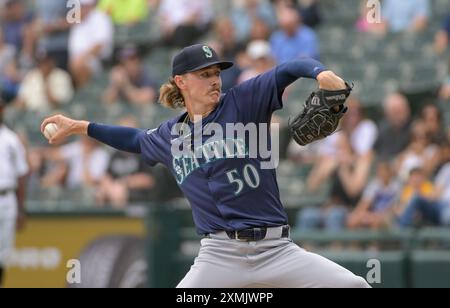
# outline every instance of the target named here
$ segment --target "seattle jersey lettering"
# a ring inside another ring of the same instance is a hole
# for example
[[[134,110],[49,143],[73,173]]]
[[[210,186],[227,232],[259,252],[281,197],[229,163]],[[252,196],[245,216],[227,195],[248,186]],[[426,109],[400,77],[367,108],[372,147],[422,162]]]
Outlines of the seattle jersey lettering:
[[[243,158],[248,157],[248,151],[245,145],[245,141],[241,139],[226,139],[222,140],[218,140],[209,142],[192,150],[191,148],[184,151],[182,156],[174,157],[172,161],[173,169],[175,172],[176,180],[178,184],[182,184],[183,182],[192,172],[206,164],[220,159]]]

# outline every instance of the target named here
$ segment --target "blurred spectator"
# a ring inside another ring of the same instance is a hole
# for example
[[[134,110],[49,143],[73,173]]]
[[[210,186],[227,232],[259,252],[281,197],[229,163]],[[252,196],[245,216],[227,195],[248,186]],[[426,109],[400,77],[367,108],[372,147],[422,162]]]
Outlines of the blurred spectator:
[[[222,89],[225,91],[236,85],[238,77],[241,73],[241,68],[248,67],[248,60],[246,56],[245,44],[238,42],[236,38],[235,27],[231,20],[228,16],[224,15],[216,19],[214,29],[217,40],[209,43],[218,53],[220,57],[226,60],[232,61],[236,64],[229,69],[226,70],[221,73],[222,81]]]
[[[1,26],[0,29],[0,71],[3,75],[9,63],[11,63],[14,59],[16,54],[16,50],[14,46],[5,42],[4,37],[4,35]]]
[[[288,146],[288,157],[295,162],[303,164],[312,165],[312,169],[308,176],[307,183],[307,187],[309,191],[315,191],[323,184],[334,171],[336,167],[337,156],[339,155],[339,143],[341,132],[339,131],[323,139],[309,144],[305,146],[300,146],[292,139]]]
[[[215,19],[214,29],[215,35],[218,39],[217,43],[221,46],[219,48],[224,59],[229,60],[234,60],[238,53],[242,48],[241,44],[237,42],[235,27],[231,20],[228,16],[223,15]]]
[[[342,230],[345,226],[347,214],[357,203],[366,184],[370,173],[373,155],[360,156],[355,153],[351,146],[348,136],[344,132],[338,136],[338,152],[332,164],[333,168],[328,170],[330,173],[322,179],[321,185],[332,173],[332,186],[330,195],[330,199],[327,204],[320,208],[317,207],[304,209],[297,218],[300,229],[304,230],[317,228],[323,224],[325,228],[330,231]]]
[[[38,147],[31,147],[28,155],[28,159],[30,167],[30,175],[28,183],[28,189],[34,194],[39,188],[43,187],[42,178],[47,173],[47,162],[45,159],[45,149]]]
[[[450,40],[450,13],[444,20],[444,21],[440,30],[436,33],[434,43],[434,47],[437,54],[441,54],[446,50],[447,50]]]
[[[418,120],[413,123],[411,130],[411,140],[406,149],[397,156],[397,173],[401,181],[406,180],[411,170],[415,168],[421,168],[421,171],[427,176],[431,176],[433,172],[439,163],[439,149],[437,145],[431,143],[427,132],[425,123],[419,120]]]
[[[107,169],[109,161],[109,155],[107,151],[100,147],[96,141],[87,136],[83,136],[78,140],[60,147],[47,149],[45,156],[51,161],[64,162],[64,165],[60,165],[60,168],[53,170],[51,174],[44,175],[44,186],[49,187],[62,184],[66,187],[73,190],[83,188],[95,188],[99,183],[101,179],[104,175]]]
[[[281,29],[274,32],[271,37],[270,42],[274,56],[278,64],[303,56],[319,59],[319,51],[318,40],[314,31],[310,28],[302,24],[301,19],[296,9],[290,8],[283,8],[278,10],[277,14],[279,23]]]
[[[18,69],[17,69],[15,57],[16,57],[16,50],[14,46],[6,43],[3,38],[3,31],[0,25],[0,89],[2,93],[2,97],[1,98],[8,102],[12,101],[16,96],[18,91],[21,78]]]
[[[96,195],[97,205],[102,206],[109,203],[115,208],[122,208],[130,203],[142,202],[147,201],[150,195],[150,190],[155,186],[155,181],[152,175],[151,168],[138,156],[128,153],[117,151],[112,155],[105,175],[101,179]],[[119,125],[130,127],[137,127],[137,123],[135,117],[127,117],[119,120]]]
[[[347,101],[348,110],[343,118],[341,122],[341,127],[350,137],[351,145],[358,155],[364,155],[372,151],[378,135],[378,129],[375,123],[371,120],[365,117],[363,111],[361,101],[355,96],[350,96]]]
[[[321,19],[319,7],[319,0],[271,0],[275,10],[288,7],[297,9],[302,19],[303,23],[307,26],[312,28],[317,26],[321,23]]]
[[[250,59],[251,66],[244,70],[238,79],[238,83],[241,83],[247,80],[257,76],[271,69],[274,65],[274,61],[272,57],[271,50],[269,43],[265,41],[260,40],[250,42],[247,48],[247,54]]]
[[[149,10],[149,0],[100,0],[98,6],[99,9],[105,12],[110,15],[114,24],[121,25],[132,25],[141,22],[145,22],[148,16]]]
[[[450,79],[444,83],[441,87],[439,91],[439,98],[443,99],[444,100],[450,100]]]
[[[450,201],[447,189],[443,186],[440,187],[442,193],[438,194],[436,199],[419,196],[413,197],[402,214],[398,219],[398,222],[401,227],[410,227],[417,223],[417,218],[428,222],[436,226],[450,226]],[[450,177],[450,168],[447,169],[445,174],[439,174],[439,181],[445,181],[448,188],[450,185],[449,179]],[[420,218],[416,217],[420,214]]]
[[[311,172],[308,174],[307,185],[309,191],[316,191],[328,178],[332,174],[336,167],[336,159],[339,154],[339,140],[342,132],[339,131],[323,139],[309,144],[305,146],[299,146],[292,138],[288,146],[287,153],[288,158],[294,162],[305,165],[313,166]]]
[[[270,39],[271,32],[271,28],[270,27],[262,18],[256,17],[255,17],[251,26],[250,32],[249,41],[258,40],[266,40],[266,41]]]
[[[423,31],[427,26],[430,15],[430,6],[428,0],[386,0],[382,2],[382,24],[386,30],[384,31],[395,32],[405,32],[409,31],[414,32]]]
[[[167,44],[173,45],[179,47],[184,47],[191,44],[201,36],[206,33],[213,18],[213,12],[211,0],[198,0],[194,1],[186,0],[161,0],[160,6],[158,12],[158,18],[163,34],[164,39]]]
[[[51,54],[44,50],[39,50],[36,54],[37,68],[32,70],[26,74],[20,88],[16,103],[17,107],[42,113],[56,109],[62,105],[68,103],[73,96],[74,92],[71,79],[69,75],[66,71],[55,67],[55,62]]]
[[[287,151],[287,155],[290,160],[299,164],[312,165],[323,158],[325,156],[322,152],[323,144],[328,141],[335,138],[336,133],[328,138],[311,143],[305,146],[299,146],[292,138],[289,143]]]
[[[383,160],[390,160],[406,148],[409,143],[410,139],[411,113],[409,103],[406,97],[399,93],[394,93],[387,96],[384,101],[383,106],[385,118],[379,125],[379,134],[375,146],[376,154]]]
[[[437,144],[441,144],[445,141],[446,137],[444,131],[442,113],[439,109],[437,105],[430,103],[424,106],[422,110],[420,115],[421,119],[424,123],[426,131],[431,143]]]
[[[276,19],[271,6],[270,5],[267,0],[244,0],[239,4],[235,4],[232,10],[231,14],[231,18],[236,30],[236,37],[239,42],[244,42],[248,40],[250,36],[251,30],[256,20],[260,23],[264,23],[270,30],[276,26]]]
[[[156,92],[156,84],[148,75],[145,71],[138,53],[138,50],[133,46],[126,46],[119,52],[120,63],[111,70],[110,77],[110,82],[108,87],[104,93],[103,98],[106,103],[112,103],[122,100],[132,104],[141,105],[149,104],[155,102]]]
[[[67,21],[67,11],[66,2],[62,1],[46,0],[36,1],[36,20],[33,28],[37,32],[39,37],[38,44],[38,48],[42,48],[51,53],[55,61],[57,67],[68,71],[68,48],[69,30],[71,25]]]
[[[25,212],[26,184],[29,169],[26,157],[26,150],[16,133],[3,124],[3,116],[5,108],[5,103],[0,97],[0,194],[0,288],[2,288],[3,279],[6,267],[8,256],[14,246],[15,236],[16,230],[21,230],[24,226],[26,216]]]
[[[69,45],[70,70],[76,83],[77,87],[81,87],[88,83],[92,76],[100,72],[102,68],[102,62],[109,59],[113,50],[113,37],[114,31],[113,26],[108,15],[95,8],[96,0],[80,0],[81,6],[81,23],[74,24],[70,30]]]
[[[444,165],[450,162],[450,138],[449,140],[445,140],[441,143],[439,148],[440,154],[440,158],[439,163],[436,169],[436,174],[441,170]]]
[[[39,191],[40,188],[57,190],[65,186],[64,182],[68,172],[68,164],[65,160],[59,159],[60,160],[55,159],[48,148],[32,148],[29,157],[31,173],[29,184],[30,191]]]
[[[35,40],[36,38],[32,29],[33,16],[31,12],[27,12],[24,0],[5,0],[0,11],[0,20],[4,35],[5,42],[15,47],[20,59],[20,66],[26,68],[32,66],[33,53]]]
[[[407,206],[414,196],[418,195],[426,197],[431,197],[433,194],[434,187],[420,167],[417,167],[410,170],[407,181],[403,187],[401,193],[399,200],[394,209],[397,216],[400,217],[402,213],[403,213]]]
[[[223,59],[235,62],[235,65],[229,69],[224,71],[221,73],[222,79],[222,89],[225,91],[236,85],[238,77],[241,73],[241,68],[248,66],[248,61],[246,55],[245,44],[241,43],[237,41],[235,27],[231,19],[227,16],[224,15],[216,19],[214,28],[216,40],[215,43],[211,42],[214,45],[215,49]]]
[[[385,30],[381,22],[380,23],[376,22],[370,22],[369,18],[369,14],[373,14],[374,10],[374,8],[369,6],[368,8],[368,2],[365,0],[361,0],[360,5],[360,15],[355,25],[356,30],[363,33],[370,33],[378,35],[383,35]],[[370,17],[373,17],[373,20],[375,20],[375,16],[371,16]]]
[[[385,227],[389,225],[393,208],[401,189],[401,187],[395,179],[392,168],[388,162],[379,162],[377,165],[376,178],[373,179],[364,190],[361,200],[358,203],[356,207],[349,215],[347,222],[347,227],[351,229],[365,228],[378,229]]]
[[[296,220],[296,226],[299,230],[304,231],[311,231],[319,229],[323,229],[330,232],[341,231],[345,227],[345,223],[347,215],[347,209],[343,207],[326,204],[322,207],[308,207],[304,208],[298,212]]]
[[[347,208],[355,206],[359,199],[363,190],[367,183],[369,177],[373,159],[373,152],[369,151],[363,155],[359,155],[352,146],[348,135],[344,133],[339,135],[338,154],[336,158],[336,169],[332,176],[332,182],[331,198],[332,204],[346,206]]]
[[[341,131],[333,135],[318,143],[317,153],[312,155],[314,163],[313,168],[308,178],[307,183],[308,188],[311,192],[317,190],[329,177],[339,165],[338,160],[343,148],[346,152],[352,152],[356,158],[360,161],[360,170],[365,170],[365,166],[370,168],[373,157],[373,149],[378,133],[376,125],[370,120],[364,117],[361,104],[357,97],[351,96],[347,101],[349,109],[341,122]],[[349,137],[350,148],[340,145],[341,139],[345,138]],[[304,151],[299,152],[305,155],[311,155]],[[291,152],[293,147],[300,147],[292,143]],[[342,158],[344,162],[346,158]]]
[[[285,7],[295,8],[298,6],[297,1],[298,0],[271,0],[272,5],[273,5],[275,10],[277,10],[281,8],[287,8]]]
[[[427,181],[423,173],[418,169],[413,170],[411,173],[410,185],[404,189],[402,196],[402,202],[398,212],[397,224],[401,227],[410,227],[415,225],[421,221],[427,221],[435,225],[450,225],[450,164],[448,163],[441,168],[436,178],[434,190],[432,184]]]

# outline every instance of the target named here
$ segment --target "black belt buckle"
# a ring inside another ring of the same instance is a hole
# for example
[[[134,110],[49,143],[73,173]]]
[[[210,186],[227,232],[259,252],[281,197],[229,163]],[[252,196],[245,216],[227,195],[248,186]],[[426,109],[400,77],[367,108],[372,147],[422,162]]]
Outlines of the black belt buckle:
[[[267,233],[267,228],[254,228],[249,230],[251,230],[250,234],[251,241],[256,241],[263,240],[265,237]]]
[[[245,229],[237,231],[226,231],[227,234],[230,239],[242,240],[243,241],[257,241],[261,240],[265,238],[267,232],[267,228],[252,228],[250,229]]]
[[[281,237],[283,238],[287,238],[290,237],[290,226],[288,225],[284,225],[282,228],[282,233]]]
[[[245,229],[237,231],[226,231],[227,234],[230,239],[240,240],[245,241],[256,241],[263,240],[266,236],[267,232],[267,228],[266,227],[262,227],[260,228],[255,228]],[[289,237],[289,225],[286,225],[282,227],[282,232],[281,236],[282,238],[287,237]]]

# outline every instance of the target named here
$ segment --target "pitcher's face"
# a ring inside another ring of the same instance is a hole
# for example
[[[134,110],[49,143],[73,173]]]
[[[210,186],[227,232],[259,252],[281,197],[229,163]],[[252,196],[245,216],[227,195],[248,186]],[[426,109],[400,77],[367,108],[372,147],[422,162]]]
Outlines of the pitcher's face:
[[[184,79],[186,83],[185,94],[192,100],[210,105],[212,104],[216,104],[220,101],[222,83],[220,75],[221,71],[218,65],[216,65],[209,67],[196,71],[188,73],[184,75]]]

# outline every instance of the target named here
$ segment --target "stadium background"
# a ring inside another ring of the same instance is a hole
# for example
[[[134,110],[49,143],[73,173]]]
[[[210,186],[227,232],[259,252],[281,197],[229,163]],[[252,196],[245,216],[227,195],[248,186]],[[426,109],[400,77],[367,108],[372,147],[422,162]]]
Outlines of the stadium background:
[[[84,85],[74,83],[73,94],[60,106],[26,104],[26,94],[20,102],[21,84],[40,61],[53,54],[43,46],[46,35],[38,31],[35,22],[45,15],[45,0],[39,5],[34,1],[6,1],[2,3],[1,23],[3,32],[16,22],[25,28],[35,29],[34,37],[27,42],[23,31],[18,34],[13,62],[17,70],[16,91],[3,81],[9,76],[2,71],[2,93],[10,103],[4,119],[22,138],[26,144],[32,169],[27,197],[28,222],[26,229],[17,235],[16,248],[10,257],[5,287],[66,287],[67,260],[80,259],[82,267],[82,284],[73,286],[101,287],[140,286],[173,287],[188,269],[198,248],[198,237],[194,234],[189,208],[165,169],[159,166],[149,170],[151,177],[149,188],[129,202],[99,202],[97,194],[99,179],[105,174],[108,158],[114,154],[110,148],[97,155],[107,162],[97,180],[88,181],[84,178],[72,185],[68,184],[67,175],[71,167],[69,155],[60,160],[40,133],[39,126],[43,118],[53,113],[62,112],[76,118],[115,124],[131,114],[140,127],[152,128],[178,112],[162,108],[155,100],[143,102],[123,95],[107,102],[105,90],[112,85],[111,73],[119,62],[138,56],[149,78],[143,84],[156,91],[170,74],[170,62],[179,45],[197,42],[207,42],[238,63],[243,71],[250,75],[259,69],[251,57],[257,54],[267,56],[266,44],[254,45],[253,51],[246,47],[253,38],[264,39],[275,44],[272,36],[278,29],[275,6],[288,1],[200,1],[206,21],[172,36],[171,40],[162,36],[165,25],[157,16],[164,1],[100,1],[99,7],[110,14],[114,23],[114,40],[111,56],[101,60],[103,68]],[[422,107],[430,103],[438,107],[442,120],[439,133],[445,138],[429,142],[442,149],[450,140],[450,106],[444,90],[448,82],[448,48],[438,48],[437,37],[450,10],[449,0],[430,0],[428,20],[423,30],[378,33],[379,29],[356,26],[362,15],[361,9],[368,1],[344,0],[294,1],[317,38],[319,52],[316,57],[347,80],[353,81],[365,115],[380,127],[384,120],[383,103],[390,92],[399,91],[406,96],[413,118],[420,119]],[[274,119],[280,123],[281,161],[278,171],[280,193],[294,228],[293,239],[303,246],[328,256],[364,277],[370,269],[366,266],[367,260],[375,258],[381,261],[381,283],[372,286],[395,287],[450,286],[450,233],[448,228],[432,225],[420,225],[405,229],[387,228],[337,231],[324,229],[301,231],[299,212],[308,207],[322,207],[332,197],[333,173],[329,175],[315,192],[308,190],[308,178],[313,168],[331,159],[314,151],[300,152],[291,145],[286,128],[288,117],[298,113],[307,95],[315,86],[313,81],[302,80],[287,91],[284,108]],[[375,175],[376,163],[380,156],[373,144],[369,175],[363,180],[364,188]],[[12,16],[6,12],[18,3],[24,3],[25,13]],[[171,6],[173,17],[190,5],[180,0],[179,6]],[[228,77],[226,86],[238,82],[239,71]],[[268,33],[262,26],[250,32],[251,25],[267,23]],[[439,167],[438,162],[427,176],[432,180]],[[253,12],[242,4],[255,2],[257,7]],[[398,161],[406,147],[391,159]],[[331,153],[339,153],[336,148],[331,145]],[[233,25],[236,36],[231,35]],[[308,48],[297,53],[309,52]]]

